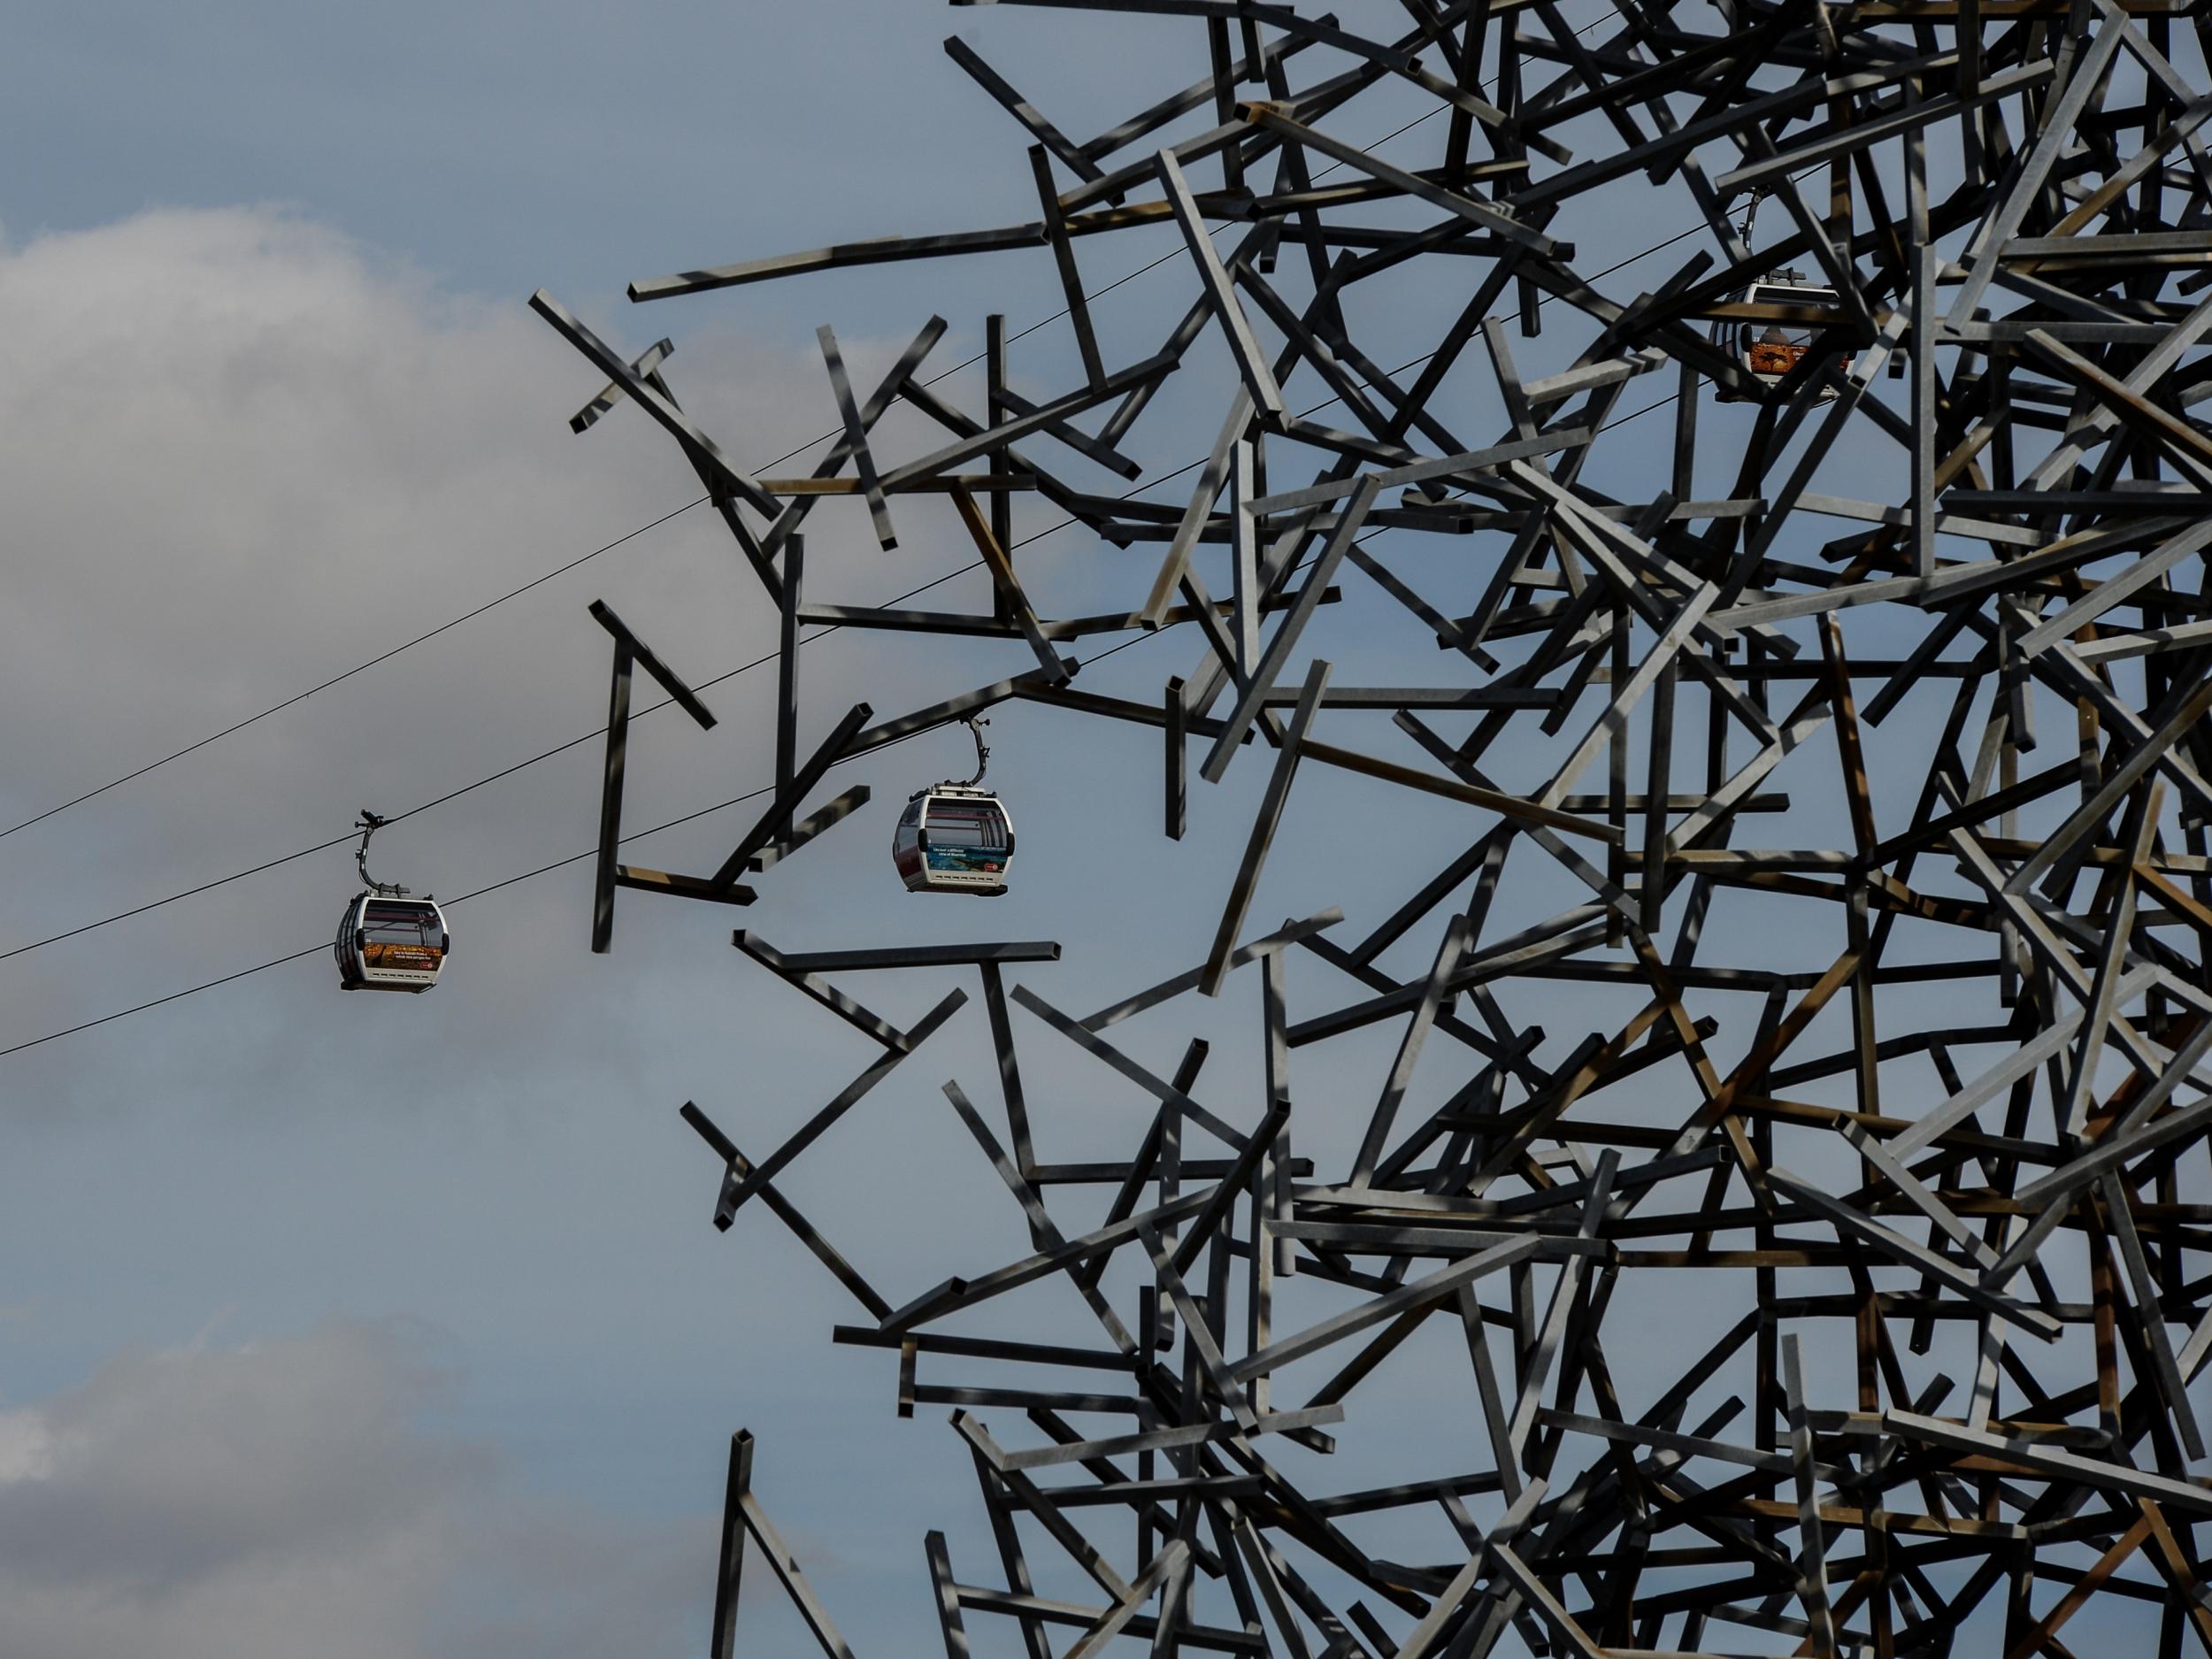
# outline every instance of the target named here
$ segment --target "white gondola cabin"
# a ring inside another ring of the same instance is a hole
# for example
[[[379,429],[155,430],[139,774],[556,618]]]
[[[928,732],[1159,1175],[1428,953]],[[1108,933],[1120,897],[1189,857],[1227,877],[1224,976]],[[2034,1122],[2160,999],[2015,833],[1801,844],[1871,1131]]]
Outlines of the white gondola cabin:
[[[365,887],[346,903],[333,946],[343,990],[364,989],[420,994],[435,987],[452,945],[444,914],[431,895],[413,896],[406,887],[376,881],[367,872],[365,859],[370,839],[387,820],[364,809],[355,826],[363,831],[356,862]]]
[[[436,984],[451,944],[443,913],[434,900],[364,892],[351,900],[342,916],[334,947],[343,987],[423,994]]]
[[[995,793],[979,787],[987,771],[991,749],[983,741],[981,727],[988,722],[974,716],[962,718],[976,744],[976,773],[967,780],[941,782],[912,795],[894,830],[894,864],[909,892],[947,892],[992,897],[1007,892],[1007,874],[1014,848],[1014,835],[1008,810]]]
[[[1774,388],[1799,363],[1811,346],[1816,329],[1808,325],[1724,319],[1715,323],[1711,336],[1715,344],[1728,351],[1744,370],[1767,389]],[[1737,303],[1835,311],[1839,303],[1834,289],[1805,281],[1794,272],[1786,271],[1755,282],[1737,297]],[[1724,402],[1754,401],[1724,385],[1716,387],[1718,399]],[[1818,393],[1819,402],[1832,401],[1837,393],[1828,385]]]
[[[1007,872],[1014,848],[1014,835],[1007,809],[995,793],[969,786],[946,783],[917,792],[909,802],[895,829],[894,863],[908,891],[964,893],[987,897],[1007,892]]]

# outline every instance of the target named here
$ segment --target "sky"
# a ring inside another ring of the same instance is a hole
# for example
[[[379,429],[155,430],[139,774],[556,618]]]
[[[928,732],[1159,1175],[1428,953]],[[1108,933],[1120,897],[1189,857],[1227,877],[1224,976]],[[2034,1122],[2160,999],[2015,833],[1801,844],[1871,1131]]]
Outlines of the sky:
[[[772,649],[773,625],[672,448],[630,410],[576,437],[566,420],[601,382],[524,304],[541,285],[630,350],[673,335],[672,384],[729,452],[766,467],[835,424],[813,330],[832,320],[864,386],[934,310],[952,323],[932,371],[979,350],[987,305],[1025,328],[1058,308],[1048,257],[861,273],[641,307],[621,298],[630,279],[866,234],[1003,224],[1034,211],[1018,133],[941,51],[959,32],[1079,132],[1184,84],[1192,42],[1067,15],[827,0],[811,4],[47,7],[14,22],[0,87],[0,491],[11,506],[10,603],[0,611],[1,830],[267,707],[611,542],[619,545],[401,656],[1,842],[0,1049],[325,941],[357,883],[345,845],[34,950],[21,947],[342,835],[360,807],[396,815],[598,730],[610,648],[585,606],[601,597],[695,686]],[[979,918],[904,901],[881,853],[906,791],[967,769],[966,737],[939,732],[851,770],[875,797],[857,823],[797,856],[744,914],[623,895],[611,956],[588,955],[589,865],[579,862],[457,905],[449,979],[426,998],[340,996],[326,954],[0,1057],[0,1654],[69,1659],[152,1647],[177,1655],[703,1653],[728,1435],[757,1433],[757,1487],[859,1650],[901,1651],[929,1607],[919,1540],[935,1525],[972,1552],[980,1518],[942,1422],[894,1419],[895,1358],[827,1340],[854,1311],[767,1217],[710,1226],[720,1169],[676,1115],[694,1099],[749,1148],[772,1144],[872,1058],[849,1031],[730,949],[732,918],[786,949],[973,935],[1090,941],[1027,978],[1062,1008],[1088,1010],[1198,960],[1264,778],[1248,764],[1195,797],[1187,841],[1160,839],[1156,739],[1015,704],[995,720],[993,770],[1023,837],[1018,890]],[[790,1187],[898,1302],[929,1283],[940,1256],[987,1263],[1026,1248],[1019,1215],[964,1145],[937,1084],[989,1082],[988,1043],[972,1008]],[[386,832],[372,868],[445,898],[573,857],[596,833],[598,749],[587,741]],[[1354,781],[1292,823],[1252,914],[1384,914],[1464,820]],[[743,795],[769,775],[769,669],[708,687],[717,732],[654,714],[633,732],[629,823],[652,825]],[[863,698],[885,717],[1023,669],[1022,649],[843,634],[805,655],[810,743]],[[826,513],[808,561],[821,599],[870,604],[967,563],[956,522],[913,511],[892,554]],[[1125,1148],[1143,1103],[1078,1056],[1052,1054],[1043,1118],[1063,1158]],[[1448,665],[1402,613],[1348,604],[1328,639],[1344,683],[1441,683]],[[1122,604],[1148,558],[1056,535],[1024,551],[1025,576],[1063,611]],[[1174,265],[1100,300],[1110,360],[1151,350],[1193,291]],[[1150,700],[1197,649],[1172,634],[1099,665],[1084,684]],[[1682,204],[1650,192],[1577,233],[1627,255],[1683,227]],[[1300,1073],[1319,1102],[1371,1091],[1395,1039],[1381,1031]],[[651,841],[645,862],[710,869],[749,818],[741,806]],[[1444,282],[1406,288],[1378,332],[1417,349],[1463,297]],[[1073,352],[1051,326],[1016,347],[1017,384],[1064,385]],[[1615,453],[1622,495],[1662,475],[1662,415]],[[1141,237],[1085,254],[1094,288],[1168,250]],[[1253,1022],[1243,1002],[1211,1018],[1223,1075],[1241,1071]],[[1166,473],[1212,434],[1167,419],[1141,458]],[[907,1024],[960,980],[883,987],[885,1014]],[[803,1637],[757,1591],[745,1629],[761,1652]],[[1132,1048],[1168,1071],[1189,1028],[1136,1025]],[[1463,1397],[1461,1379],[1414,1375],[1405,1419]],[[1383,1432],[1371,1466],[1422,1468],[1434,1444]],[[1571,1040],[1609,1004],[1563,988],[1554,1025]],[[1449,545],[1408,555],[1440,585],[1463,555]],[[1537,374],[1577,347],[1551,335],[1522,347]],[[1538,881],[1511,900],[1532,919],[1564,902]],[[1382,153],[1432,161],[1435,123]],[[1344,6],[1347,21],[1394,29],[1396,6]],[[894,415],[885,447],[911,453],[926,429]],[[1481,433],[1500,415],[1473,401],[1453,419]],[[929,602],[981,603],[973,575]]]

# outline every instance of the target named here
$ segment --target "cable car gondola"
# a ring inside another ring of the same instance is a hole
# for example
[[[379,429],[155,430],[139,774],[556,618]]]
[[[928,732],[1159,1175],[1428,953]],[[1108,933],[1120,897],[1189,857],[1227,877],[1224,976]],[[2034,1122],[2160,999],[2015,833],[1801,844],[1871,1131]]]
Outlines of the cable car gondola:
[[[451,945],[443,913],[432,896],[412,897],[405,887],[375,881],[366,871],[365,856],[371,836],[387,820],[365,810],[356,826],[364,832],[356,858],[365,888],[347,903],[333,945],[343,990],[364,989],[421,994],[436,985]]]
[[[995,793],[980,788],[990,749],[982,740],[978,719],[966,720],[976,742],[978,764],[974,777],[964,782],[943,782],[916,792],[910,799],[895,829],[894,863],[909,892],[964,893],[986,897],[1007,892],[1007,873],[1015,844],[1010,815]]]
[[[1770,392],[1801,362],[1812,344],[1815,331],[1809,326],[1784,326],[1775,323],[1722,319],[1712,324],[1710,340]],[[1835,289],[1808,281],[1793,269],[1765,274],[1732,297],[1731,303],[1750,305],[1763,304],[1833,311],[1840,305]],[[1762,192],[1755,189],[1747,204],[1740,237],[1747,249]],[[1758,397],[1716,381],[1717,400],[1722,402],[1759,401]],[[1838,395],[1833,384],[1824,384],[1816,394],[1816,402],[1832,402]],[[1846,357],[1840,366],[1847,372],[1851,360]]]
[[[1811,346],[1815,330],[1807,326],[1723,319],[1713,324],[1712,342],[1730,354],[1745,371],[1769,389],[1775,388],[1794,368]],[[1737,297],[1735,303],[1836,310],[1839,298],[1832,288],[1808,282],[1793,271],[1782,271],[1754,282]],[[1751,396],[1717,383],[1717,397],[1723,402],[1757,401]],[[1831,402],[1837,395],[1832,384],[1821,388],[1817,401]]]

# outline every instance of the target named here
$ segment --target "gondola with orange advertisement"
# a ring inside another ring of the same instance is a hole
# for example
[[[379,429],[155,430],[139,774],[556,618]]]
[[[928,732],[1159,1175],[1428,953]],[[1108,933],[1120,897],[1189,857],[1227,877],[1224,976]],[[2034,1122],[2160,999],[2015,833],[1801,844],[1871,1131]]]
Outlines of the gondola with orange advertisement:
[[[1809,281],[1793,269],[1768,272],[1732,297],[1729,315],[1714,321],[1710,334],[1713,343],[1732,357],[1749,379],[1770,392],[1779,386],[1811,349],[1820,319],[1839,315],[1839,299],[1835,288]],[[1717,397],[1722,402],[1761,401],[1761,394],[1716,382]],[[1761,193],[1755,190],[1747,205],[1740,234],[1743,244],[1749,246]],[[1816,394],[1816,402],[1832,402],[1837,394],[1833,384],[1824,384]],[[1744,318],[1739,311],[1767,307],[1767,315]],[[1841,366],[1847,370],[1851,361],[1847,357]]]
[[[345,906],[334,944],[334,955],[340,968],[342,987],[421,994],[436,986],[452,944],[443,912],[430,895],[416,898],[403,887],[374,881],[366,870],[365,855],[371,836],[388,820],[364,809],[356,826],[363,831],[356,861],[365,887]]]

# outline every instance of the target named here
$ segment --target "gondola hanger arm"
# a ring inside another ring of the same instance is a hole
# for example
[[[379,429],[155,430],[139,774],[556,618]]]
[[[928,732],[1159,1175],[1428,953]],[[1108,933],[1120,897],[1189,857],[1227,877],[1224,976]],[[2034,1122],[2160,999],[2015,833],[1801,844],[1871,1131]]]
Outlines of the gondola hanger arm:
[[[989,723],[986,718],[970,716],[962,718],[962,723],[968,727],[976,744],[977,764],[974,776],[956,787],[972,788],[979,786],[987,772],[990,749],[984,741],[980,728]]]
[[[365,859],[370,841],[376,830],[383,826],[388,819],[363,808],[355,826],[362,831],[361,841],[357,850],[357,866],[365,887],[380,896],[399,898],[408,896],[408,889],[398,885],[378,882],[368,873]]]

